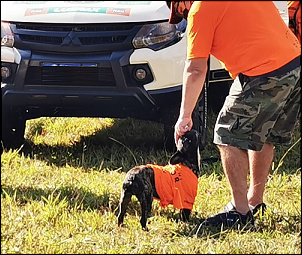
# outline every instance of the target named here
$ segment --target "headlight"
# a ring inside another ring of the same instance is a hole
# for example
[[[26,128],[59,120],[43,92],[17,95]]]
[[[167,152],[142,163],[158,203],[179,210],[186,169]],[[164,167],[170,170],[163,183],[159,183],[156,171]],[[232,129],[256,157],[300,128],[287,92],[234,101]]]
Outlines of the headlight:
[[[2,22],[1,20],[1,46],[13,47],[14,41],[14,35],[11,29],[10,28],[10,24],[6,22]]]
[[[150,48],[154,50],[158,50],[165,47],[178,41],[182,38],[185,31],[186,25],[186,21],[184,20],[178,24],[169,24],[168,22],[164,22],[155,24],[147,24],[142,27],[133,39],[132,43],[135,48],[146,48],[144,47]]]

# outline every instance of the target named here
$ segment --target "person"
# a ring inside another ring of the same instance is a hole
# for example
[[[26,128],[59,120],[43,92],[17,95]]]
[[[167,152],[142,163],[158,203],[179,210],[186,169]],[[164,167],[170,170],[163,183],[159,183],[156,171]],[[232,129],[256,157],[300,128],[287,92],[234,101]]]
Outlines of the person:
[[[291,30],[296,36],[301,44],[301,2],[299,1],[287,1],[288,10],[289,22],[289,27]]]
[[[217,58],[228,71],[234,80],[216,121],[213,141],[219,148],[222,166],[230,187],[231,199],[224,210],[204,220],[205,225],[225,227],[233,227],[238,223],[242,226],[254,226],[256,214],[266,209],[266,205],[263,200],[266,183],[274,155],[274,145],[281,143],[290,143],[293,130],[300,111],[300,75],[301,69],[300,58],[301,46],[298,40],[282,19],[277,8],[272,1],[195,1],[186,13],[185,7],[171,1],[171,14],[179,16],[187,14],[187,60],[184,68],[182,97],[179,116],[174,128],[174,136],[176,145],[181,136],[187,131],[191,129],[193,124],[191,115],[203,87],[207,70],[207,61],[210,54]],[[248,183],[248,173],[250,178]]]

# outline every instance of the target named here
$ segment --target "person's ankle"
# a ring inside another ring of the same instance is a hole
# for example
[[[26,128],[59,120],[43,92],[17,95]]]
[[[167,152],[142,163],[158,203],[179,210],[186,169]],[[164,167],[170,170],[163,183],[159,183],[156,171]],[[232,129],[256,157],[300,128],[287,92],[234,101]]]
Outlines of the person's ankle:
[[[250,209],[255,217],[255,215],[258,215],[259,211],[262,216],[263,216],[267,208],[266,204],[262,202],[261,203],[254,205],[256,206],[249,205]]]
[[[258,201],[256,202],[252,201],[254,202],[249,202],[249,206],[250,208],[254,208],[258,205],[263,203],[263,201]]]
[[[232,202],[237,212],[243,215],[245,215],[251,210],[249,205],[245,206],[241,206],[237,205],[237,206],[233,203],[235,202]]]

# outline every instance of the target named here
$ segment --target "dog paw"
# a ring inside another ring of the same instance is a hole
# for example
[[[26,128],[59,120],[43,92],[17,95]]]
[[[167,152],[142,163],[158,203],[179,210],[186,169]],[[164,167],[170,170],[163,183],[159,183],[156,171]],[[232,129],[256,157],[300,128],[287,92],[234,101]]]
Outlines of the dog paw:
[[[119,222],[118,225],[118,227],[124,227],[125,225],[123,222]]]
[[[147,232],[149,231],[148,227],[146,226],[147,227],[143,227],[142,229]]]

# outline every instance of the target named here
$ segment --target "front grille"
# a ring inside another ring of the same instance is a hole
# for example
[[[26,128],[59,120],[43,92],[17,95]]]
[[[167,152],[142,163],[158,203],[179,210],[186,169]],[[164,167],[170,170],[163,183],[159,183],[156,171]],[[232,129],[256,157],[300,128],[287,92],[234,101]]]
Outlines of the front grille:
[[[82,45],[92,45],[108,43],[122,43],[126,40],[127,36],[111,36],[109,37],[79,37],[79,39]]]
[[[36,23],[11,23],[11,28],[15,36],[15,47],[22,50],[29,50],[31,54],[29,58],[24,84],[28,89],[39,86],[52,87],[93,87],[112,88],[117,86],[116,79],[119,84],[123,82],[121,77],[125,75],[124,79],[127,79],[129,86],[141,86],[152,79],[152,75],[143,81],[138,81],[133,78],[132,70],[115,68],[121,64],[121,58],[124,68],[128,63],[124,60],[129,58],[134,49],[132,43],[133,38],[145,23],[134,23],[94,24],[58,24]],[[84,65],[94,64],[90,66]]]
[[[62,37],[46,36],[42,36],[24,35],[20,35],[19,37],[23,42],[40,43],[47,44],[51,44],[60,45],[63,41]]]
[[[52,24],[30,23],[11,23],[11,28],[15,36],[15,47],[19,49],[54,52],[96,52],[108,52],[116,50],[126,50],[133,49],[132,40],[143,24],[141,23],[130,23],[126,24],[122,23],[106,24]]]
[[[26,86],[33,85],[40,85],[63,86],[87,86],[112,87],[116,85],[113,73],[111,68],[97,67],[28,67],[25,83]]]
[[[69,31],[86,32],[107,31],[119,31],[130,30],[134,27],[133,23],[124,24],[115,23],[117,24],[90,24],[80,25],[76,24],[74,25],[56,24],[26,23],[16,23],[16,29],[19,30],[43,31],[64,31],[71,32]]]

